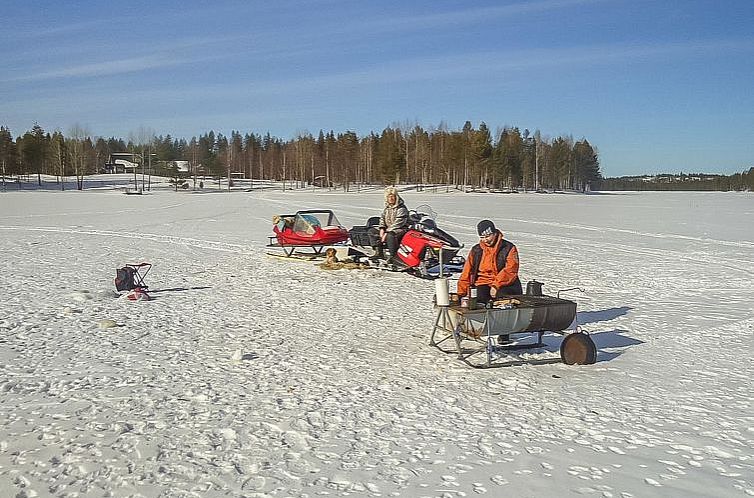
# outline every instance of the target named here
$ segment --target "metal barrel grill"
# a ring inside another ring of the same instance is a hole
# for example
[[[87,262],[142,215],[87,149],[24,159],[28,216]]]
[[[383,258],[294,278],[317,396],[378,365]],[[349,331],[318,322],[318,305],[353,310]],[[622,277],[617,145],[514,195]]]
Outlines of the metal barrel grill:
[[[524,333],[536,334],[537,342],[515,347],[543,347],[542,336],[545,332],[562,332],[570,327],[576,318],[577,305],[574,301],[546,295],[515,295],[503,300],[517,303],[503,307],[472,309],[455,306],[439,307],[430,344],[437,346],[451,336],[455,339],[458,358],[471,365],[467,360],[469,356],[483,352],[487,353],[487,366],[491,366],[491,354],[495,349],[494,340],[497,336]],[[562,362],[569,364],[587,364],[596,362],[596,348],[588,335],[579,332],[569,334],[564,337],[560,350]],[[472,340],[485,343],[483,347],[470,350],[460,344],[464,340]],[[436,342],[435,335],[437,331],[444,332],[446,337]]]
[[[503,330],[513,333],[545,331],[561,331],[569,327],[576,317],[576,303],[572,301],[548,296],[533,296],[526,295],[515,297],[521,304],[508,309],[492,309],[488,319],[493,330]],[[473,321],[475,316],[472,310],[469,318]]]

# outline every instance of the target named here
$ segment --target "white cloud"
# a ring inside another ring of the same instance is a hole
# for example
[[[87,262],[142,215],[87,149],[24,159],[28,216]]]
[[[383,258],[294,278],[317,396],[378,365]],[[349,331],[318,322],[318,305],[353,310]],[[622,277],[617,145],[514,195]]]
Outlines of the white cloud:
[[[609,2],[613,0],[546,0],[535,2],[525,2],[489,7],[476,7],[439,13],[432,13],[400,17],[396,16],[351,24],[344,26],[342,30],[355,31],[362,33],[366,31],[394,31],[408,29],[434,29],[446,26],[455,26],[465,24],[471,24],[505,17],[570,8],[575,6]]]

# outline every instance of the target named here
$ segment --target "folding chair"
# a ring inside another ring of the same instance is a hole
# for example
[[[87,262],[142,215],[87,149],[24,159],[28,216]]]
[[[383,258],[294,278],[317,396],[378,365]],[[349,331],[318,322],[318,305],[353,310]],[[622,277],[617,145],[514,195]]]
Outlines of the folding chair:
[[[116,270],[115,286],[117,291],[129,291],[128,299],[133,300],[149,300],[149,296],[147,292],[148,287],[144,280],[152,266],[150,263],[143,262],[135,264],[128,264],[123,267]]]

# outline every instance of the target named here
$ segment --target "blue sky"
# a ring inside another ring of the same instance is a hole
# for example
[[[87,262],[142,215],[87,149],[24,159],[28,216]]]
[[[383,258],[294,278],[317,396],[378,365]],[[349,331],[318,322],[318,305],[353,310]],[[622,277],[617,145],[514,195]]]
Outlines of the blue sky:
[[[396,123],[416,122],[428,127],[444,122],[452,129],[483,121],[494,131],[507,125],[540,130],[545,137],[564,135],[588,139],[598,149],[604,176],[664,172],[739,172],[754,165],[754,0],[683,1],[645,0],[391,1],[163,1],[107,2],[80,0],[73,4],[55,1],[27,2],[11,0],[3,5],[0,20],[0,122],[18,136],[38,122],[45,130],[67,131],[77,123],[96,136],[129,137],[144,128],[186,139],[208,131],[269,133],[287,139],[304,132],[353,130],[362,135]]]

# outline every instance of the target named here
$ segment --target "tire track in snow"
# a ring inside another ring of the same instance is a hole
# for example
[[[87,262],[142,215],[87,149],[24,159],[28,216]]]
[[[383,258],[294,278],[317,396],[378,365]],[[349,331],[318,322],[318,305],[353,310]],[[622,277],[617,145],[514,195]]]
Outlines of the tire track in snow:
[[[80,235],[86,235],[144,240],[181,245],[224,252],[232,252],[240,254],[250,254],[254,253],[255,245],[247,246],[249,245],[236,244],[191,238],[166,235],[143,233],[129,233],[101,230],[87,230],[47,227],[30,227],[8,226],[0,226],[0,230],[11,230],[37,232],[60,233],[64,233]]]
[[[747,242],[736,242],[697,238],[688,236],[674,235],[666,235],[639,232],[621,229],[615,229],[537,221],[508,218],[504,221],[526,224],[533,224],[550,226],[558,228],[577,228],[590,231],[613,232],[618,232],[661,239],[676,239],[715,244],[738,248],[746,248],[750,247],[754,249],[754,245]],[[598,246],[603,249],[608,247],[612,250],[641,256],[658,261],[687,261],[699,265],[702,261],[697,257],[691,256],[684,252],[665,249],[651,248],[643,248],[636,245],[626,246],[625,244],[602,240]],[[752,262],[727,258],[727,260],[716,262],[720,267],[754,276],[754,271],[750,270]],[[516,230],[515,233],[519,235],[528,235],[539,240],[543,239],[563,244],[573,244],[574,236],[561,236]],[[475,238],[474,231],[469,225],[455,222],[443,222],[442,226],[457,227],[452,233],[470,233],[469,238]],[[472,218],[458,215],[448,215],[452,218]]]
[[[366,220],[367,217],[372,216],[377,216],[381,211],[381,207],[377,207],[378,211],[375,211],[375,207],[370,205],[345,204],[328,202],[319,202],[315,204],[313,203],[308,204],[305,209],[329,209],[334,211],[336,215],[340,217],[343,213],[347,216]],[[270,204],[277,204],[287,206],[291,204],[285,200],[264,198]],[[375,214],[367,215],[359,211],[354,211],[354,209],[366,211]],[[286,208],[288,212],[292,212],[295,210]]]
[[[626,229],[607,227],[602,227],[576,224],[534,220],[529,220],[517,218],[501,218],[506,221],[525,224],[546,226],[571,230],[581,230],[593,232],[608,232],[625,234],[660,239],[670,239],[711,244],[740,248],[749,248],[754,249],[754,242],[742,241],[733,241],[705,238],[676,234],[662,234]],[[458,215],[449,215],[454,218],[477,219]],[[469,227],[466,224],[460,225],[457,226]]]
[[[184,202],[157,207],[135,207],[112,211],[90,211],[68,212],[59,212],[35,214],[17,215],[4,215],[0,217],[4,219],[24,219],[44,217],[55,216],[72,216],[95,215],[105,215],[110,216],[120,214],[143,214],[147,211],[164,211],[170,209],[182,207],[188,204]]]
[[[678,262],[682,261],[697,265],[704,265],[706,260],[684,252],[665,249],[649,248],[644,248],[636,246],[627,246],[624,244],[606,241],[601,241],[599,245],[594,247],[600,252],[609,247],[611,251],[622,252],[631,255],[639,255],[643,258],[658,261],[669,261]],[[726,258],[726,261],[719,260],[715,263],[721,268],[749,275],[754,277],[754,271],[751,270],[751,262]],[[516,232],[522,234],[534,237],[539,240],[544,239],[563,244],[573,244],[573,238],[564,236],[548,235],[526,232]]]

